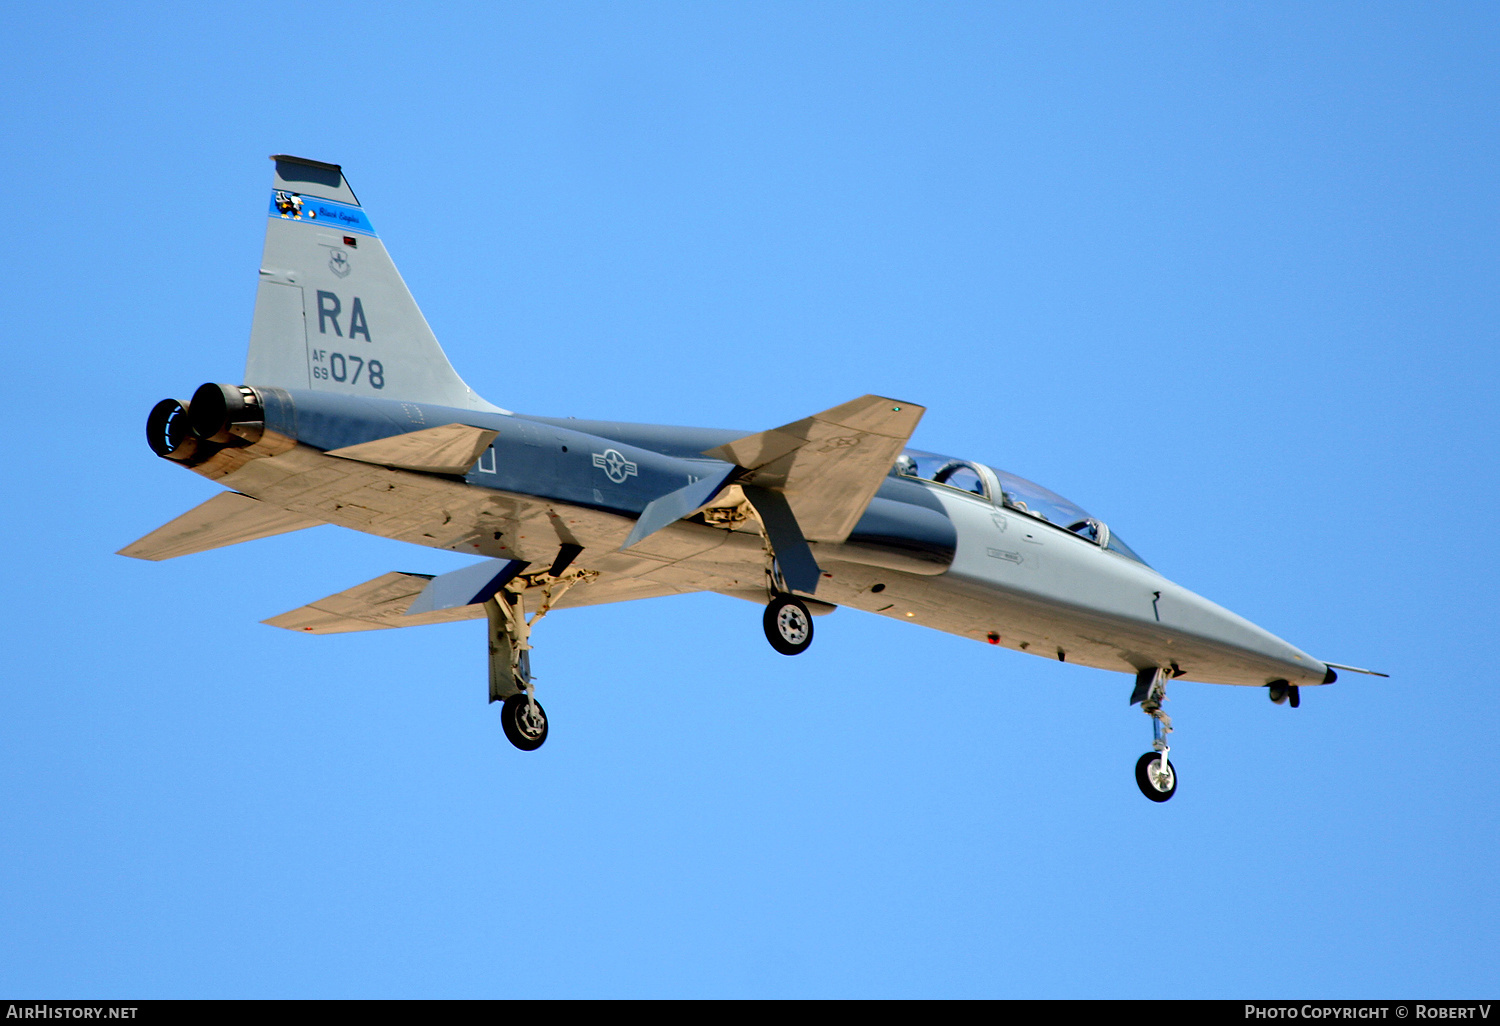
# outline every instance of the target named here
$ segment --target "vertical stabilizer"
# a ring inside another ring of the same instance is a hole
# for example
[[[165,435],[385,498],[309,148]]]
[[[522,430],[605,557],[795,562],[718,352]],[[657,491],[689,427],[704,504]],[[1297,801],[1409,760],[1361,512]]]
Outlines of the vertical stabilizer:
[[[454,371],[338,165],[277,154],[267,229],[244,383],[373,397],[399,399],[484,411],[498,410],[477,395]]]

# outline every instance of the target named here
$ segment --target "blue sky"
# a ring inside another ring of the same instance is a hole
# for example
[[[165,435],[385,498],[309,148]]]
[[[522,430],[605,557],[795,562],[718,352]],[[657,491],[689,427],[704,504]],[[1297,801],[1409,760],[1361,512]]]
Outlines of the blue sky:
[[[140,6],[57,4],[7,9],[0,72],[9,227],[0,237],[6,395],[5,668],[0,703],[0,992],[30,996],[1493,996],[1499,982],[1495,545],[1498,15],[1482,4],[612,4]],[[553,734],[540,753],[512,750],[486,702],[482,630],[476,623],[314,639],[257,621],[393,569],[441,573],[465,560],[325,527],[156,565],[111,554],[216,490],[149,455],[140,429],[152,402],[242,374],[273,151],[341,162],[459,372],[494,403],[526,412],[763,430],[872,391],[928,406],[914,444],[995,464],[1043,483],[1097,513],[1162,572],[1325,659],[1389,670],[1390,681],[1349,675],[1290,710],[1251,690],[1179,683],[1172,693],[1180,793],[1163,807],[1139,796],[1130,769],[1150,739],[1125,677],[1015,654],[845,610],[821,621],[813,649],[791,660],[766,646],[753,605],[705,595],[555,614],[537,632],[536,667]]]

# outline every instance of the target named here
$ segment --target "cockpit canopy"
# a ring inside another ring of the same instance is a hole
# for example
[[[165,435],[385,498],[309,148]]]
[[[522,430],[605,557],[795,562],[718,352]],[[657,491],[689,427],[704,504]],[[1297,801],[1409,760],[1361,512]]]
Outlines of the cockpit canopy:
[[[928,481],[977,495],[999,505],[1079,535],[1144,565],[1145,561],[1103,523],[1069,500],[1031,481],[998,469],[943,455],[908,449],[897,460],[891,471],[892,475]],[[997,482],[1001,495],[992,495],[990,480]]]

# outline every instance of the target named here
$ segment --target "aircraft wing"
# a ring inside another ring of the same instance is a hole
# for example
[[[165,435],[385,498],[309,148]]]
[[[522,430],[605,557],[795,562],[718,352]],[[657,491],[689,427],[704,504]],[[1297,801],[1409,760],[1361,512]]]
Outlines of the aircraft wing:
[[[432,579],[429,575],[391,572],[364,583],[264,621],[266,624],[300,632],[326,634],[373,630],[447,622],[483,616],[483,606],[461,607],[406,617],[406,610]]]
[[[614,603],[679,594],[686,594],[708,589],[679,581],[672,582],[655,579],[617,576],[613,577],[604,577],[572,587],[554,603],[555,608],[562,609]]]
[[[778,428],[741,438],[703,453],[753,471],[746,484],[783,493],[805,540],[840,543],[848,537],[909,439],[925,409],[921,406],[868,394],[828,410]]]
[[[462,605],[408,616],[407,611],[433,580],[432,575],[392,572],[262,622],[298,632],[320,635],[416,626],[483,618],[485,614],[483,603]],[[572,586],[555,604],[555,608],[571,608],[707,590],[682,579],[670,581],[620,575],[603,575],[593,580]],[[527,599],[533,610],[538,599]],[[527,589],[528,596],[541,589]]]
[[[322,521],[290,512],[240,493],[230,491],[219,494],[120,550],[118,554],[146,560],[158,561],[285,533],[319,525]]]

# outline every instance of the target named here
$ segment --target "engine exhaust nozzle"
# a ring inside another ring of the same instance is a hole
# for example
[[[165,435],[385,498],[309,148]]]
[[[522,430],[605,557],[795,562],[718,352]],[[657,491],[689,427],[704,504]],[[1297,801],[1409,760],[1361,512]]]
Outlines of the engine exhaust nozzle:
[[[260,396],[250,387],[224,384],[206,383],[198,388],[188,406],[188,421],[192,432],[199,440],[225,445],[251,445],[260,439],[264,428],[264,409]]]
[[[146,427],[147,441],[154,453],[160,457],[183,462],[189,461],[198,452],[199,440],[190,430],[188,405],[174,399],[163,399],[154,406],[149,414]]]

